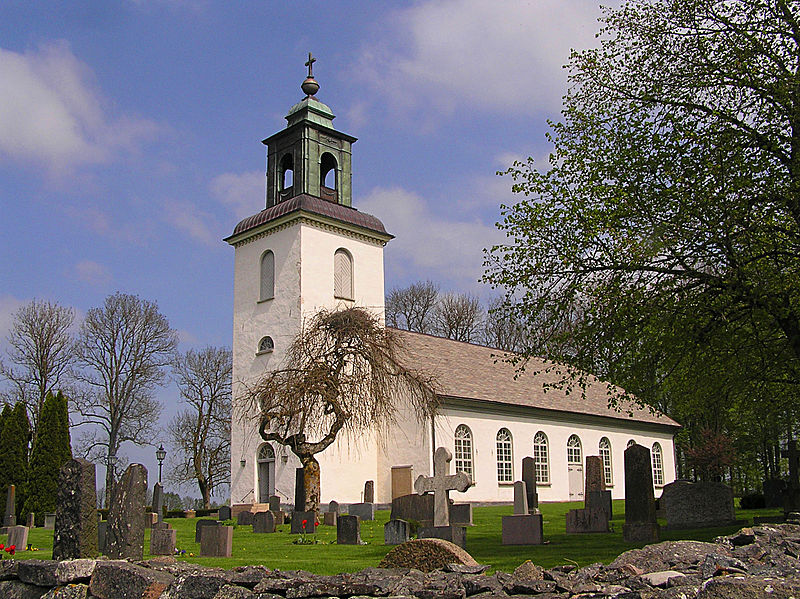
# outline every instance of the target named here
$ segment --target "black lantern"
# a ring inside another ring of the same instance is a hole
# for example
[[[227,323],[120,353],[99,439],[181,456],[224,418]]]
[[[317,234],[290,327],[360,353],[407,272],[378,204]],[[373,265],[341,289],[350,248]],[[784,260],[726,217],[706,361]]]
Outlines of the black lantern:
[[[162,474],[162,468],[163,462],[167,453],[162,444],[156,451],[156,457],[158,461],[159,465],[159,476],[158,481],[161,482]]]

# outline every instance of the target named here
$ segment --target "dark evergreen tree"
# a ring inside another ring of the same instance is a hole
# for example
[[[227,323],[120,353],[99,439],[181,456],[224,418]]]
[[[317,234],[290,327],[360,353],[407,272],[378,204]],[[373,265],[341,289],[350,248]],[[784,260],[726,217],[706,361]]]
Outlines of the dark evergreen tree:
[[[48,394],[42,409],[39,432],[32,448],[29,471],[29,481],[24,513],[34,512],[37,525],[43,524],[45,512],[55,512],[59,471],[63,464],[72,458],[67,400],[60,391],[56,395]]]
[[[8,485],[13,484],[16,488],[16,504],[17,518],[19,519],[22,512],[22,505],[25,498],[30,436],[31,438],[30,426],[25,405],[19,401],[7,414],[3,419],[2,440],[2,451],[0,451],[0,470],[3,474],[3,496]]]
[[[3,456],[0,454],[0,501],[5,501],[5,494],[7,486],[11,484],[10,477],[10,472],[3,467]],[[4,442],[5,437],[4,430],[5,425],[9,420],[12,412],[12,408],[11,404],[7,403],[3,406],[2,412],[0,414],[0,442]]]

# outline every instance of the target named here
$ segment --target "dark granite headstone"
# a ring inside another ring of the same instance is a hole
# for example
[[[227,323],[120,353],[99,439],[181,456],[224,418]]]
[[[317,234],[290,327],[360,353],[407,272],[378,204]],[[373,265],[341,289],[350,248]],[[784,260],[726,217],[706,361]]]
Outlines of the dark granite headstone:
[[[221,506],[219,509],[218,516],[219,520],[224,521],[231,519],[231,510],[230,506]]]
[[[375,507],[375,503],[356,503],[348,506],[348,514],[358,516],[363,521],[370,521],[374,520]]]
[[[53,559],[58,560],[92,558],[98,556],[98,545],[96,498],[96,468],[94,464],[82,459],[71,459],[60,468],[56,500],[56,514],[54,526]]]
[[[126,470],[121,479],[116,485],[109,512],[105,554],[114,559],[122,559],[143,560],[145,522],[145,508],[147,477],[147,469],[141,464],[131,464]]]
[[[315,531],[316,513],[315,511],[301,512],[294,511],[292,515],[290,527],[290,534],[313,534]]]
[[[536,486],[536,482],[535,461],[533,457],[525,457],[522,461],[522,479],[526,486],[528,510],[528,513],[533,514],[539,512],[538,503],[538,496]]]
[[[15,506],[15,485],[8,485],[7,496],[3,521],[3,527],[10,527],[16,525]]]
[[[390,519],[399,519],[418,522],[422,526],[433,526],[433,494],[420,495],[415,493],[393,499],[392,504]]]
[[[306,498],[305,485],[304,468],[296,468],[295,489],[295,494],[294,511],[304,511],[305,509]]]
[[[337,522],[337,544],[342,545],[358,545],[362,544],[360,536],[360,521],[358,516],[348,515],[339,515]]]
[[[246,510],[238,513],[237,518],[237,524],[243,526],[252,525],[253,517],[253,512],[249,511],[250,510]]]
[[[202,537],[200,541],[200,555],[211,557],[231,557],[232,553],[232,547],[233,527],[227,526],[207,526],[202,529]]]
[[[473,526],[473,519],[472,504],[466,503],[456,504],[454,503],[450,505],[450,524],[457,526]]]
[[[374,480],[368,480],[365,482],[363,498],[363,503],[374,503]]]
[[[536,545],[543,544],[543,516],[540,514],[517,514],[519,515],[502,516],[502,545]]]
[[[208,527],[215,526],[219,526],[222,524],[218,521],[207,519],[199,519],[196,521],[195,536],[195,543],[200,543],[202,538],[202,534],[203,528]]]
[[[735,522],[733,490],[722,482],[701,482],[675,481],[664,486],[660,502],[664,509],[667,522],[667,528],[699,528],[729,525]]]
[[[623,539],[628,542],[644,542],[648,543],[659,542],[659,526],[656,521],[655,504],[653,489],[651,454],[649,449],[637,444],[633,444],[624,451],[625,483],[625,523],[623,527]]]
[[[253,517],[253,533],[275,533],[275,519],[271,511],[267,511],[255,513]]]
[[[176,546],[176,530],[169,528],[155,528],[151,530],[150,543],[150,555],[174,555]]]
[[[154,512],[157,514],[157,522],[163,522],[164,494],[163,487],[160,482],[154,484],[152,506]]]
[[[585,463],[586,472],[585,481],[585,491],[602,491],[606,489],[605,481],[604,468],[601,456],[586,456]]]
[[[280,507],[281,501],[279,496],[275,495],[271,495],[269,498],[269,507],[270,511],[275,512],[280,512]]]
[[[787,486],[785,481],[781,479],[768,479],[763,481],[763,492],[765,500],[765,508],[772,508],[783,507],[783,497]]]
[[[409,523],[403,520],[389,520],[384,526],[384,545],[398,545],[409,541]]]
[[[604,533],[609,532],[609,523],[606,512],[603,508],[586,508],[569,510],[566,515],[566,533],[570,534],[581,533]]]

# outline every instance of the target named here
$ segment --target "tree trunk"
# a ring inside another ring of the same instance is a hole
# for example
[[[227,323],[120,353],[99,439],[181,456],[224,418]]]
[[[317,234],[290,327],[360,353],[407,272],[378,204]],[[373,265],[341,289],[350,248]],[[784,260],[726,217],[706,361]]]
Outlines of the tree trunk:
[[[320,491],[320,468],[318,462],[313,455],[305,455],[300,458],[304,469],[305,499],[304,511],[314,511],[319,513]]]

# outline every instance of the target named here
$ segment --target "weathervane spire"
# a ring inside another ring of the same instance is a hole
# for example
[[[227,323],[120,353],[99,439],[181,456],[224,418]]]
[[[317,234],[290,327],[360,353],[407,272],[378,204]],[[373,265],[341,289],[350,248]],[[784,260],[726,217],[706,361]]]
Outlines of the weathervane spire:
[[[308,52],[308,60],[305,64],[308,68],[308,74],[301,86],[302,91],[309,97],[314,95],[318,91],[320,86],[315,80],[313,76],[313,64],[317,59],[313,57],[312,53]]]

